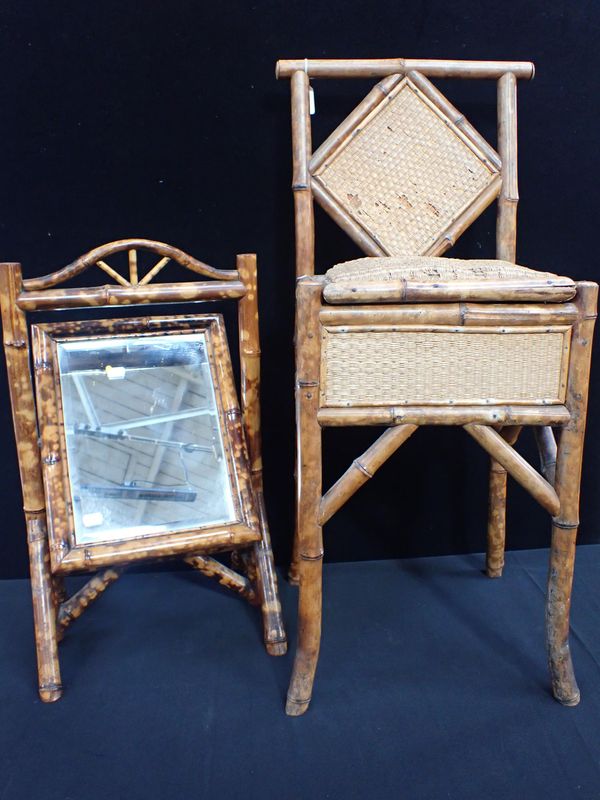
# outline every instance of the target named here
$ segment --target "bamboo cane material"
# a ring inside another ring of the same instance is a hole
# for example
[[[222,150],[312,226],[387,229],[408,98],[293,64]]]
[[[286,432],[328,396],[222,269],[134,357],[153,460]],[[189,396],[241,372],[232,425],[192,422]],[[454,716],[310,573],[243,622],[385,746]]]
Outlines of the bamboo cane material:
[[[297,426],[297,468],[298,484],[301,488],[297,510],[297,529],[300,582],[298,611],[299,617],[298,643],[285,713],[294,716],[304,713],[309,705],[320,646],[322,593],[322,563],[323,553],[322,530],[319,520],[322,478],[321,471],[321,432],[315,415],[318,408],[320,356],[319,313],[322,282],[313,278],[300,278],[297,287],[297,319],[296,336],[297,348],[296,404]]]
[[[21,267],[15,263],[0,264],[0,304],[9,389],[26,521],[35,632],[39,693],[43,702],[52,702],[60,698],[62,692],[57,643],[55,599],[51,577],[45,515],[45,502],[43,489],[33,388],[29,364],[29,337],[25,315],[16,305],[16,298],[22,288]]]
[[[333,59],[279,60],[276,66],[276,75],[278,79],[291,77],[300,70],[312,78],[376,78],[394,74],[405,74],[412,71],[417,71],[429,77],[450,78],[476,78],[497,79],[507,72],[513,73],[517,78],[526,80],[533,79],[535,70],[532,62],[497,61],[484,61],[413,59],[395,58],[391,59]]]
[[[127,287],[131,285],[129,281],[128,281],[109,265],[103,260],[99,260],[96,265],[99,267],[114,280],[121,285]]]
[[[129,279],[131,284],[134,285],[138,283],[137,251],[134,249],[130,249],[128,252],[128,261],[130,278]]]
[[[502,166],[502,187],[498,203],[497,224],[497,258],[516,262],[516,241],[517,207],[519,199],[517,169],[517,95],[516,78],[513,73],[507,72],[498,80],[498,143]]]
[[[416,430],[417,426],[408,424],[389,428],[377,439],[375,443],[362,454],[327,492],[322,498],[320,506],[320,526],[324,525],[360,487],[369,480],[382,465]]]
[[[277,580],[264,499],[260,405],[260,354],[259,323],[257,297],[257,263],[254,253],[237,256],[237,267],[240,277],[247,290],[238,305],[238,315],[240,338],[241,398],[244,429],[248,448],[251,479],[261,530],[261,540],[254,545],[253,554],[263,618],[265,646],[271,655],[283,655],[287,650],[287,640],[277,588]]]
[[[340,282],[329,282],[324,289],[324,296],[326,301],[333,304],[356,303],[398,303],[472,301],[479,301],[493,298],[497,302],[545,302],[556,303],[569,300],[573,297],[573,284],[558,280],[553,282],[530,279],[531,280],[479,281],[455,281],[444,283],[438,283],[398,280],[392,280],[380,282],[366,281],[359,285]]]
[[[580,311],[580,318],[574,327],[567,399],[571,417],[562,431],[559,443],[556,470],[556,489],[560,502],[560,513],[553,521],[546,608],[546,634],[549,664],[554,696],[562,704],[571,706],[579,703],[580,695],[574,674],[569,645],[569,620],[576,540],[579,521],[579,494],[589,386],[589,375],[593,334],[597,307],[598,285],[582,281],[578,286],[576,303]]]
[[[552,515],[556,515],[560,509],[560,501],[553,487],[532,468],[494,429],[480,424],[470,423],[463,426],[465,430],[498,462]]]
[[[472,303],[445,303],[441,304],[404,304],[400,306],[373,305],[359,306],[324,306],[319,314],[322,326],[416,325],[489,326],[505,326],[570,325],[577,319],[577,312],[574,303],[548,304],[517,304],[503,305],[491,303],[480,304]]]
[[[95,248],[65,267],[47,275],[41,277],[26,279],[23,284],[26,291],[37,291],[53,287],[73,278],[90,267],[114,254],[127,250],[148,250],[173,260],[191,271],[206,277],[224,281],[237,279],[237,273],[233,271],[220,270],[197,260],[175,247],[164,243],[145,239],[137,239],[118,240]]]
[[[185,562],[206,576],[217,579],[219,584],[239,594],[252,604],[259,602],[253,587],[251,583],[248,579],[209,556],[205,556],[195,555],[184,558]]]
[[[555,485],[555,478],[557,455],[557,445],[552,428],[548,426],[534,428],[534,433],[540,457],[540,470],[542,474],[551,485]]]
[[[487,537],[486,571],[489,578],[501,577],[504,564],[504,559],[506,535],[506,507],[507,471],[500,463],[492,458],[490,462],[488,522]],[[516,426],[511,426],[501,429],[500,434],[510,446],[515,445],[522,428]]]
[[[143,278],[139,280],[139,285],[144,285],[152,281],[155,276],[172,260],[168,257],[162,257],[143,277]]]
[[[453,407],[413,406],[342,408],[319,408],[317,416],[320,426],[376,425],[413,424],[418,426],[429,425],[462,425],[472,422],[488,425],[562,425],[569,421],[570,414],[565,405],[553,406],[494,406],[490,407],[470,406]]]
[[[31,311],[51,309],[55,310],[90,306],[103,307],[121,304],[139,304],[185,302],[198,302],[206,300],[219,300],[241,298],[246,290],[240,280],[230,281],[190,282],[163,284],[127,286],[111,285],[81,289],[55,289],[33,290],[20,293],[17,299],[18,307],[26,311]]]
[[[110,585],[118,579],[122,573],[123,569],[108,568],[97,574],[92,578],[78,591],[70,598],[61,604],[58,611],[57,622],[59,627],[63,630],[67,628],[73,621],[83,614],[87,607],[99,597],[106,589]]]
[[[308,165],[311,147],[311,132],[309,108],[309,81],[306,73],[298,72],[292,76],[291,87],[292,134],[293,158],[293,170],[292,185],[294,196],[296,227],[296,271],[297,276],[314,274],[314,227],[313,204]]]

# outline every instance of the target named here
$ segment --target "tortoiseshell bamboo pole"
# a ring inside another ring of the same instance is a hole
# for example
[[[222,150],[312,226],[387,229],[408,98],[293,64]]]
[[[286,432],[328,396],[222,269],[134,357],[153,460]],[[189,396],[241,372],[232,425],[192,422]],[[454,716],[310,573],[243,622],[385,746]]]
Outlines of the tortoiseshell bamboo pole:
[[[477,326],[500,325],[504,326],[539,325],[571,325],[577,318],[576,306],[572,303],[550,304],[512,304],[508,305],[467,303],[451,303],[390,306],[371,305],[365,306],[324,306],[319,314],[322,325],[409,325],[413,324],[432,325]]]
[[[183,560],[195,569],[199,571],[207,577],[216,578],[221,585],[239,594],[252,604],[257,604],[258,600],[252,584],[248,579],[209,556],[204,556],[196,555],[185,557]]]
[[[198,302],[210,300],[220,300],[241,298],[245,290],[243,284],[237,280],[226,281],[190,282],[163,284],[141,284],[134,286],[110,285],[89,288],[29,290],[20,294],[16,301],[21,309],[28,311],[45,310],[55,310],[86,307],[102,307],[123,304],[137,304],[183,302]]]
[[[311,152],[311,130],[309,108],[309,80],[305,72],[297,71],[292,75],[291,91],[292,141],[293,169],[292,186],[294,195],[295,215],[296,271],[297,276],[314,274],[314,216],[309,167],[308,166]]]
[[[92,603],[114,582],[119,578],[124,569],[107,568],[93,577],[79,590],[71,597],[62,603],[58,610],[57,620],[59,628],[63,631],[76,619],[83,614],[86,609]]]
[[[497,302],[522,302],[524,297],[529,301],[549,301],[556,303],[570,300],[573,295],[572,281],[528,279],[529,280],[484,281],[454,281],[431,283],[411,281],[410,284],[403,280],[392,280],[385,282],[370,281],[358,286],[350,282],[329,282],[325,288],[324,297],[328,303],[341,304],[357,302],[380,303],[477,301],[484,300],[492,294]]]
[[[555,437],[552,428],[548,426],[534,428],[534,433],[540,457],[540,470],[543,476],[553,485],[555,484],[555,477],[557,457],[557,446]]]
[[[506,535],[506,505],[507,471],[501,464],[492,458],[490,460],[489,493],[486,566],[487,577],[494,578],[501,577],[504,564],[504,559]],[[521,431],[520,427],[514,426],[503,429],[500,433],[510,446],[515,444]]]
[[[164,257],[151,271],[153,277],[164,265],[168,260],[173,260],[191,271],[206,277],[224,281],[236,280],[238,276],[235,271],[220,270],[196,259],[177,248],[164,243],[146,239],[130,238],[132,239],[117,240],[93,249],[70,264],[63,268],[41,277],[29,278],[23,281],[23,286],[26,291],[36,291],[53,287],[73,278],[93,265],[116,253],[132,249],[136,250],[140,249],[149,250]],[[149,282],[149,273],[139,283],[143,284]]]
[[[288,78],[298,71],[306,71],[308,77],[321,78],[376,78],[394,74],[405,74],[412,71],[416,71],[430,77],[447,78],[476,78],[497,79],[507,72],[513,73],[517,78],[528,80],[534,78],[535,69],[532,62],[447,60],[391,58],[393,59],[314,59],[278,60],[276,67],[276,78]]]
[[[405,424],[428,425],[462,425],[472,422],[488,425],[565,425],[569,418],[569,410],[563,405],[545,406],[500,406],[405,406],[348,408],[328,407],[322,408],[317,412],[318,420],[322,426],[383,425]]]
[[[237,267],[240,277],[246,288],[246,294],[239,300],[238,311],[241,376],[241,399],[243,422],[248,449],[253,490],[256,501],[262,536],[261,541],[256,543],[253,548],[257,577],[257,591],[261,601],[266,650],[272,655],[283,655],[287,650],[287,640],[277,588],[277,580],[264,499],[260,407],[260,350],[257,287],[257,266],[255,254],[237,255]]]
[[[291,76],[292,161],[292,187],[294,199],[296,276],[314,275],[314,218],[313,197],[309,167],[312,147],[308,75],[302,71],[298,71]],[[298,533],[294,533],[292,558],[289,573],[290,583],[298,585]]]
[[[529,463],[506,442],[502,436],[489,426],[472,423],[463,426],[466,431],[497,461],[501,464],[514,479],[518,482],[550,513],[554,515],[558,513],[560,505],[556,491]]]
[[[517,88],[515,75],[506,72],[498,81],[497,108],[498,134],[498,147],[500,156],[502,173],[502,186],[497,207],[496,254],[498,259],[516,263],[517,208],[519,199],[518,188],[517,131]],[[491,457],[489,483],[486,569],[488,577],[501,577],[504,563],[506,532],[507,471],[503,465]]]
[[[45,702],[53,702],[60,698],[62,691],[57,645],[56,612],[50,567],[44,498],[33,389],[29,361],[29,340],[25,313],[17,307],[16,299],[22,288],[21,266],[15,263],[0,264],[0,303],[9,388],[23,497],[29,555],[40,697]]]
[[[304,713],[309,705],[319,653],[321,629],[322,599],[322,566],[323,552],[322,529],[319,520],[322,487],[321,446],[321,431],[316,414],[319,402],[320,356],[319,311],[321,301],[322,283],[318,278],[300,278],[297,285],[296,366],[297,487],[297,525],[299,578],[298,641],[292,676],[287,699],[286,714],[296,716]]]
[[[320,524],[324,525],[364,483],[368,481],[385,462],[417,429],[417,425],[400,425],[387,429],[359,458],[355,459],[350,467],[324,495],[320,504]]]
[[[576,541],[579,522],[579,502],[583,447],[586,421],[592,341],[597,307],[598,285],[581,281],[577,286],[576,303],[580,310],[580,318],[573,328],[567,395],[567,404],[572,418],[562,430],[559,442],[556,470],[556,489],[560,502],[560,513],[553,520],[546,607],[546,630],[549,664],[554,696],[562,704],[572,706],[579,702],[580,694],[574,674],[569,645],[569,619]]]

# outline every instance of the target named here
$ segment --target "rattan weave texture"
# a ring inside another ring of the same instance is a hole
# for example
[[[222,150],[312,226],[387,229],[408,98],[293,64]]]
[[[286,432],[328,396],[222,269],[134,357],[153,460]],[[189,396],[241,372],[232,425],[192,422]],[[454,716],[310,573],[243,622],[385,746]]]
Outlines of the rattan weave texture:
[[[564,402],[565,382],[564,366],[567,362],[569,334],[562,331],[538,332],[485,332],[466,329],[429,331],[357,331],[326,331],[324,336],[321,383],[321,404],[325,406],[452,404],[520,403],[535,404]]]
[[[387,96],[314,173],[313,178],[390,255],[425,253],[489,186],[497,177],[498,171],[448,117],[417,89],[410,80],[405,79]]]

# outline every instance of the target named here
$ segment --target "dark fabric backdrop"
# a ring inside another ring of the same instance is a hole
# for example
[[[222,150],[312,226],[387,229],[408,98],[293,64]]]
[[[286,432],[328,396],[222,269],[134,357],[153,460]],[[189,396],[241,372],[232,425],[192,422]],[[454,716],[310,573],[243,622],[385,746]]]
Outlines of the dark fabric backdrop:
[[[534,60],[538,69],[534,82],[520,84],[520,215],[518,256],[521,263],[581,278],[600,279],[597,257],[598,116],[600,4],[595,2],[455,3],[429,2],[238,2],[204,3],[193,0],[84,3],[5,0],[0,11],[0,188],[0,260],[21,260],[26,277],[54,270],[97,244],[126,236],[145,236],[173,243],[216,266],[231,267],[235,252],[259,253],[263,364],[264,448],[268,507],[278,563],[287,561],[293,528],[293,233],[288,82],[274,80],[275,59],[282,57],[419,57]],[[414,436],[326,528],[326,554],[331,561],[481,551],[485,546],[487,458],[459,429],[424,429]],[[4,366],[0,389],[2,509],[0,577],[22,576],[27,573],[25,536]],[[581,540],[600,542],[599,458],[597,449],[600,370],[593,374],[589,428],[584,468]],[[518,486],[510,484],[508,545],[512,548],[545,546],[549,535],[548,518]],[[320,141],[367,92],[368,82],[316,82],[315,142]],[[495,142],[495,88],[492,82],[458,82],[438,84],[491,141]],[[326,430],[325,487],[373,440],[377,430]],[[353,244],[318,212],[318,270],[358,253]],[[463,238],[454,252],[466,256],[493,256],[494,215],[489,210]],[[535,458],[528,436],[520,449]]]

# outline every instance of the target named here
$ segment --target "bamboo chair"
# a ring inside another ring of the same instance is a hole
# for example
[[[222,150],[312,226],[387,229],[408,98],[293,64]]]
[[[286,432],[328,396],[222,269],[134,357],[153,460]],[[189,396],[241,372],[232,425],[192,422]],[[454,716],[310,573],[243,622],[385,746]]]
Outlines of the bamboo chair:
[[[291,578],[299,582],[299,636],[286,713],[301,715],[309,706],[320,645],[322,589],[322,526],[421,425],[461,425],[490,455],[487,575],[500,576],[504,562],[506,473],[522,484],[553,517],[546,614],[548,652],[554,697],[567,706],[580,700],[569,651],[568,634],[592,335],[596,313],[597,285],[516,266],[517,164],[516,80],[533,78],[532,63],[386,59],[382,60],[302,60],[277,62],[277,77],[291,79],[297,289],[296,335],[297,523]],[[311,152],[310,78],[377,78],[380,82],[315,152]],[[498,153],[436,88],[428,78],[481,78],[498,82]],[[327,492],[321,493],[321,427],[352,425],[387,426],[385,431]],[[368,256],[334,266],[324,275],[314,275],[314,198]],[[470,262],[440,257],[494,199],[498,199],[496,260]],[[535,426],[543,476],[512,448],[523,425]],[[561,429],[558,450],[551,425]]]
[[[218,531],[205,537],[201,546],[190,552],[190,543],[171,544],[167,537],[156,537],[146,553],[138,550],[134,560],[179,556],[193,568],[261,607],[266,650],[272,655],[283,655],[287,649],[263,494],[260,418],[260,356],[258,322],[256,255],[237,255],[236,270],[218,270],[169,245],[145,239],[119,240],[94,249],[65,267],[42,277],[23,279],[20,263],[0,263],[0,299],[5,353],[27,529],[40,696],[45,703],[60,699],[62,689],[57,645],[69,625],[120,576],[125,566],[132,561],[130,540],[110,543],[103,548],[100,561],[109,559],[112,566],[104,567],[70,598],[66,596],[64,577],[73,570],[91,569],[88,563],[67,562],[49,543],[42,461],[44,453],[38,446],[38,422],[40,409],[36,407],[30,363],[30,335],[27,312],[139,305],[237,300],[241,381],[241,440],[234,445],[246,453],[254,503],[250,503],[258,530]],[[105,272],[116,284],[81,288],[57,288],[95,265]],[[151,283],[170,261],[200,276],[202,280],[173,283]],[[150,251],[161,259],[142,276],[138,274],[138,251]],[[107,263],[109,258],[125,250],[127,255],[129,273],[127,278]],[[232,561],[238,573],[208,554],[225,550],[233,551]],[[228,395],[235,397],[233,377],[229,370],[220,369]],[[237,407],[226,411],[236,432],[240,429]],[[90,320],[64,324],[84,333]],[[35,363],[36,374],[45,369],[44,362]],[[85,558],[94,561],[87,550]]]

